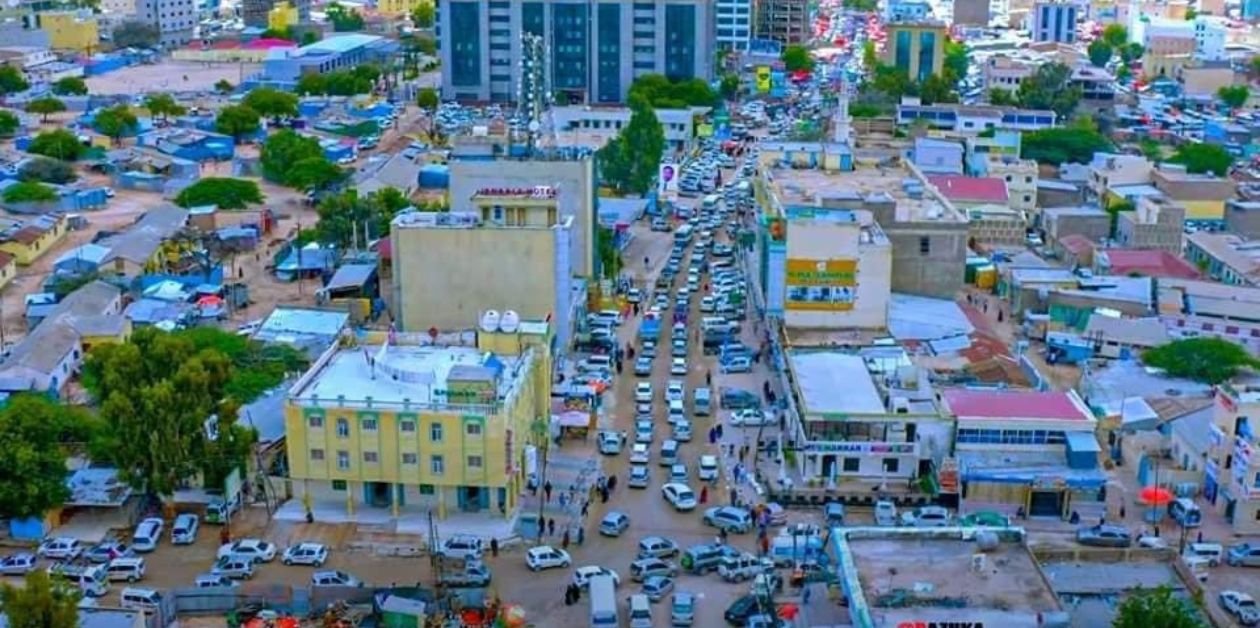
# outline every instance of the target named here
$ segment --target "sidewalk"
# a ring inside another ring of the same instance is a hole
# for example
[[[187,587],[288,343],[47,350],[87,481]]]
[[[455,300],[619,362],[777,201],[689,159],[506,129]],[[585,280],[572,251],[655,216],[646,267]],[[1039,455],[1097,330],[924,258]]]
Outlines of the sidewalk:
[[[539,537],[538,521],[540,507],[543,519],[552,519],[557,522],[554,538],[562,538],[564,529],[568,529],[574,541],[581,521],[582,504],[592,496],[591,488],[601,474],[602,465],[599,457],[592,457],[590,452],[582,452],[577,445],[569,445],[568,450],[553,447],[548,455],[544,483],[550,482],[552,489],[550,500],[546,499],[542,486],[522,496],[520,515],[516,526],[518,534],[528,543]]]

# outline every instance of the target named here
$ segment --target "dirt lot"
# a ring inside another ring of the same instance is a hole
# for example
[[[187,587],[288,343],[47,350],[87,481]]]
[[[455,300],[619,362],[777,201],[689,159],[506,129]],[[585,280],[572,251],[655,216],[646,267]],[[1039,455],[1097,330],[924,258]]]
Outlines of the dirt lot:
[[[234,85],[240,84],[242,79],[260,71],[262,66],[255,64],[218,63],[214,64],[167,60],[156,64],[131,66],[103,75],[86,78],[91,93],[108,95],[119,94],[141,94],[152,91],[213,91],[215,83],[225,79]]]

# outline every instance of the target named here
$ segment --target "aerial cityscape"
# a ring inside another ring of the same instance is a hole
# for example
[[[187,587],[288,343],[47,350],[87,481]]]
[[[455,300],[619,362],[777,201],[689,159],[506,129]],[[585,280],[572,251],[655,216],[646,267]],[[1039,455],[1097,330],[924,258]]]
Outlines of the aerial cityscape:
[[[0,628],[352,628],[499,627],[1216,628],[1260,623],[1260,0],[11,0],[0,12]]]

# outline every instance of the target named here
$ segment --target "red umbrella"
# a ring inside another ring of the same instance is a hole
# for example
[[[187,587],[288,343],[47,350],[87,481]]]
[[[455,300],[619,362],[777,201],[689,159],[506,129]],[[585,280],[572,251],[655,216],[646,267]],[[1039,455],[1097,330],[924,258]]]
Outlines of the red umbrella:
[[[796,618],[800,613],[800,608],[794,604],[788,603],[780,606],[777,610],[777,614],[780,618],[791,621],[796,619]]]
[[[1165,488],[1157,486],[1149,486],[1141,489],[1138,495],[1140,501],[1145,504],[1157,506],[1161,506],[1166,505],[1175,499],[1173,493]]]

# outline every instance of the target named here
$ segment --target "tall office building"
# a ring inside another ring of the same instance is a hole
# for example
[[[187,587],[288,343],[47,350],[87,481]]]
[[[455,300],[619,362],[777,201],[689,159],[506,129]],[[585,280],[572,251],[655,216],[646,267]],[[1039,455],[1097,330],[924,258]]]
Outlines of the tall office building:
[[[452,0],[439,3],[437,27],[443,72],[442,97],[461,101],[504,102],[515,101],[521,79],[522,33],[541,37],[546,49],[548,81],[554,93],[569,100],[597,104],[623,103],[635,78],[647,74],[662,74],[672,79],[711,78],[714,55],[713,3],[707,0],[657,0],[628,2],[617,0]]]
[[[1031,36],[1034,41],[1041,42],[1047,42],[1076,43],[1076,23],[1079,10],[1075,4],[1059,2],[1039,2],[1034,6],[1032,18]]]
[[[887,24],[887,44],[884,51],[884,62],[904,71],[912,81],[921,81],[933,74],[938,74],[942,71],[944,58],[944,46],[948,29],[942,22],[901,22]]]
[[[809,40],[812,34],[809,6],[809,0],[756,0],[756,38],[777,41],[783,45],[804,43]]]
[[[198,16],[195,4],[192,0],[138,0],[136,8],[137,18],[153,26],[159,32],[159,44],[168,48],[183,46],[192,41]]]
[[[753,29],[753,0],[714,0],[715,24],[715,43],[718,49],[726,49],[744,51],[748,49]]]

